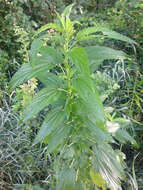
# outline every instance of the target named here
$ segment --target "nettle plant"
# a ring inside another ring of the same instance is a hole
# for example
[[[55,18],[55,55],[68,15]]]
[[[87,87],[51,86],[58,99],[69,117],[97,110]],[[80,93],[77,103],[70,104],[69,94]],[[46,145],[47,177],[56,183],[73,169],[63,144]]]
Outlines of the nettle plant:
[[[74,25],[81,24],[76,21],[72,21],[69,16],[73,5],[69,5],[60,16],[57,12],[57,19],[56,23],[51,23],[44,26],[39,29],[31,46],[30,53],[30,62],[23,65],[13,77],[10,83],[11,90],[18,86],[22,83],[34,77],[38,79],[43,84],[43,88],[37,93],[25,110],[23,114],[23,120],[24,122],[36,115],[46,107],[46,115],[42,125],[34,141],[33,145],[42,142],[47,144],[47,154],[53,153],[57,156],[53,163],[53,167],[55,171],[54,179],[51,184],[51,189],[64,190],[96,189],[101,188],[104,190],[107,188],[114,190],[121,189],[121,180],[125,180],[124,168],[125,166],[123,159],[122,152],[113,149],[111,144],[119,142],[121,138],[123,143],[129,141],[135,143],[131,136],[126,131],[124,126],[111,121],[107,121],[104,111],[104,108],[95,85],[91,76],[96,71],[96,64],[102,63],[105,59],[119,59],[123,60],[129,58],[124,52],[107,47],[97,45],[85,47],[84,41],[97,38],[110,38],[120,40],[129,43],[134,43],[134,41],[118,33],[103,27],[95,26],[76,31]],[[47,29],[49,33],[44,33]]]

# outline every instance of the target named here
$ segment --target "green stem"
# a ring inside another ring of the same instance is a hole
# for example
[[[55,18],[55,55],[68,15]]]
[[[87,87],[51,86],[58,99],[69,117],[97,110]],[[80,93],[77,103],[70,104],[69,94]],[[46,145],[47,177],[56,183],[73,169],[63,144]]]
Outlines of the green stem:
[[[64,47],[65,55],[65,59],[64,64],[65,62],[65,67],[67,78],[68,93],[70,96],[71,94],[71,87],[70,74],[70,68],[69,63],[68,50],[69,52],[68,46],[68,42],[66,42]]]

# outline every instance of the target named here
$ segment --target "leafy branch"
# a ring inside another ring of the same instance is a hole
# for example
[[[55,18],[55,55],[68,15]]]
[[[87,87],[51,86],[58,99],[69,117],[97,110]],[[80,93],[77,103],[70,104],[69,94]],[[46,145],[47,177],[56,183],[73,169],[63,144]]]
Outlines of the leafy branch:
[[[66,8],[60,16],[57,12],[58,19],[57,23],[51,23],[44,26],[39,29],[31,46],[30,53],[30,62],[23,65],[13,77],[10,83],[10,90],[33,77],[37,78],[43,84],[44,88],[39,91],[34,97],[30,104],[26,108],[23,114],[23,122],[38,114],[41,110],[50,105],[50,109],[46,114],[45,119],[34,141],[33,145],[42,142],[46,144],[48,153],[56,153],[59,161],[53,163],[53,167],[56,168],[55,173],[59,172],[56,176],[56,183],[53,188],[59,190],[92,189],[96,186],[105,189],[109,187],[115,190],[121,189],[121,180],[125,180],[124,169],[124,164],[123,159],[119,150],[113,150],[111,143],[116,143],[116,139],[120,141],[121,136],[124,143],[127,141],[134,142],[132,138],[125,130],[119,126],[113,133],[112,127],[114,127],[111,121],[107,123],[107,119],[104,113],[104,108],[97,90],[91,76],[95,71],[93,65],[100,63],[107,59],[127,59],[128,57],[124,52],[103,46],[91,46],[85,47],[81,44],[85,40],[102,37],[106,37],[115,39],[130,43],[135,43],[133,40],[118,33],[102,27],[97,26],[84,29],[78,32],[75,30],[74,25],[79,23],[75,21],[71,21],[69,17],[73,6],[73,4]],[[49,30],[48,34],[44,34],[46,30]],[[99,37],[98,32],[102,32]]]

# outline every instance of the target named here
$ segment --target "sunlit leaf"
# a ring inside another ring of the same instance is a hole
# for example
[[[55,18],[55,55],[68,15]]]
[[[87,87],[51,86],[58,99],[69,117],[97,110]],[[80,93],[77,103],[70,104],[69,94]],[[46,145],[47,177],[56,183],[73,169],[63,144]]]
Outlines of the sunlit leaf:
[[[75,47],[77,48],[73,48],[70,52],[69,55],[71,60],[73,64],[75,64],[76,67],[80,74],[81,73],[86,73],[88,76],[90,73],[89,68],[88,59],[85,49],[81,47]]]
[[[90,178],[91,176],[93,183],[94,181],[94,184],[101,188],[103,189],[101,190],[106,190],[106,185],[105,187],[106,182],[105,181],[99,173],[94,170],[90,169]]]
[[[65,17],[69,17],[70,14],[73,6],[74,6],[74,2],[73,4],[71,4],[65,8],[65,9],[62,14],[63,19]]]
[[[124,173],[123,168],[119,160],[117,160],[116,155],[116,153],[109,144],[105,143],[100,143],[94,147],[95,156],[93,160],[93,165],[94,167],[100,174],[105,180],[108,185],[114,189],[121,189],[121,184],[120,180],[123,179],[124,179]]]

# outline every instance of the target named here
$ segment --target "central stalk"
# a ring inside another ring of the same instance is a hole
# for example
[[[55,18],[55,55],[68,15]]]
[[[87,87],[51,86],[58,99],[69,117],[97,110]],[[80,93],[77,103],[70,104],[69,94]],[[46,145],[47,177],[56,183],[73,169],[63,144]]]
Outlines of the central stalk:
[[[64,62],[66,73],[67,83],[68,89],[68,93],[70,97],[71,94],[71,88],[70,73],[69,58],[68,54],[69,50],[68,45],[69,47],[69,44],[67,40],[67,38],[64,46],[65,58]]]

